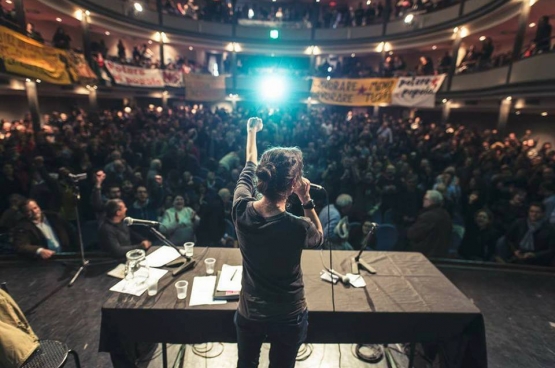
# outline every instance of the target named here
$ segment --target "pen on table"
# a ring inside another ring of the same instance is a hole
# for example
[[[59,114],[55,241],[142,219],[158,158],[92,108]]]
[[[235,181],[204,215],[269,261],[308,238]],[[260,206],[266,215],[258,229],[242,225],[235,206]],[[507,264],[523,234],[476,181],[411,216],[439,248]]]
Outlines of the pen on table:
[[[237,272],[237,270],[236,268],[230,280],[233,281],[234,278]]]

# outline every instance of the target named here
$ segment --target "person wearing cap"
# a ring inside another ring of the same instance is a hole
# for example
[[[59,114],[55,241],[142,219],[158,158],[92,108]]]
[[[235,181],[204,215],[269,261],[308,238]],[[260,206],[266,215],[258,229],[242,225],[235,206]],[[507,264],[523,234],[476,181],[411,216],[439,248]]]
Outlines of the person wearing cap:
[[[439,258],[447,256],[451,242],[452,234],[452,222],[449,213],[442,207],[443,201],[443,197],[440,192],[433,190],[426,191],[423,201],[423,210],[418,216],[414,224],[408,229],[407,236],[410,243],[410,250],[423,253],[427,257],[435,257]]]

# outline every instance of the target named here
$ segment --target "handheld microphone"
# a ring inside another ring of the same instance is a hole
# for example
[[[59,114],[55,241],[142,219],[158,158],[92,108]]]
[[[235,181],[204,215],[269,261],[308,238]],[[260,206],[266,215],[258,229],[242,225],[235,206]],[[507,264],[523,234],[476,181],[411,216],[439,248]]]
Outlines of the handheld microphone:
[[[350,280],[348,276],[341,274],[338,272],[332,269],[328,269],[329,272],[334,275],[338,277],[343,284],[348,285],[350,284]]]
[[[310,186],[311,189],[318,190],[323,190],[325,189],[321,186],[316,184],[311,183]]]
[[[130,226],[135,225],[151,227],[157,227],[161,224],[160,223],[156,221],[145,220],[139,219],[135,219],[130,217],[126,217],[123,221],[126,226]]]

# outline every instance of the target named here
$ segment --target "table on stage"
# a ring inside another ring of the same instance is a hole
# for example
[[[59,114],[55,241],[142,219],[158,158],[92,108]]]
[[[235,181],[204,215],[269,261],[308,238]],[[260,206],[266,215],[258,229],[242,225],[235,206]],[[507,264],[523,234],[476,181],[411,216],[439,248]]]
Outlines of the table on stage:
[[[378,272],[374,275],[360,271],[367,285],[363,288],[347,287],[340,283],[334,286],[335,312],[333,308],[331,284],[320,279],[320,273],[323,269],[322,259],[329,261],[329,251],[304,250],[302,256],[302,266],[306,297],[309,313],[308,343],[438,343],[445,356],[455,364],[448,367],[487,367],[487,363],[484,322],[480,310],[458,290],[443,274],[420,253],[392,252],[364,252],[362,258]],[[203,259],[210,257],[216,258],[216,271],[224,264],[239,265],[242,259],[239,249],[219,248],[195,248],[195,256],[202,256],[194,269],[173,278],[170,271],[160,280],[156,297],[149,297],[146,292],[140,297],[114,292],[102,307],[100,350],[107,352],[120,346],[121,342],[154,342],[169,343],[192,344],[208,342],[236,342],[235,327],[232,319],[238,303],[234,301],[226,304],[189,307],[188,303],[194,277],[206,274]],[[351,272],[351,258],[357,253],[352,251],[333,251],[334,270],[343,273]],[[188,299],[178,301],[174,284],[177,280],[189,280]]]

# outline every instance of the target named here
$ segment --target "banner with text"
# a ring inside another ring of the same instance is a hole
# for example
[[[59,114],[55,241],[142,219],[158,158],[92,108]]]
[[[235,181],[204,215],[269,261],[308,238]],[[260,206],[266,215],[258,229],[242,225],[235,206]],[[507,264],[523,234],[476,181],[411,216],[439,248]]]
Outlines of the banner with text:
[[[181,70],[162,70],[163,78],[164,82],[166,86],[175,87],[183,87],[183,71]]]
[[[226,89],[225,81],[227,77],[223,76],[214,77],[216,76],[201,74],[187,74],[184,76],[185,92],[185,99],[193,101],[201,101],[205,102],[214,101],[220,101],[225,99]]]
[[[18,74],[27,77],[35,79],[39,79],[45,82],[56,84],[71,84],[72,82],[68,71],[69,67],[67,63],[67,52],[63,50],[47,46],[21,34],[4,27],[0,27],[0,65],[2,65],[6,72]]]
[[[408,106],[413,107],[434,107],[436,94],[440,88],[445,78],[445,74],[434,76],[402,77],[399,78],[392,95],[392,105]]]
[[[165,87],[164,79],[160,69],[149,69],[124,65],[107,60],[105,63],[106,67],[116,84],[138,87]]]
[[[391,104],[392,92],[397,82],[397,78],[378,78],[356,79],[339,79],[313,78],[311,90],[312,97],[317,99],[322,103],[347,106],[369,106],[383,104]]]

